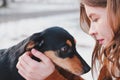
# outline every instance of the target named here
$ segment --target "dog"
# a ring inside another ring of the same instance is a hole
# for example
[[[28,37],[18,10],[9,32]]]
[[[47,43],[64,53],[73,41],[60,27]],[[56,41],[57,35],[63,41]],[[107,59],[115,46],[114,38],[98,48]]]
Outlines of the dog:
[[[78,53],[76,50],[76,44],[75,40],[71,34],[69,33],[64,29],[60,27],[56,26],[49,28],[41,32],[35,33],[29,37],[19,43],[18,44],[11,47],[7,49],[4,49],[0,50],[0,80],[25,80],[21,75],[20,76],[16,67],[17,61],[18,63],[18,58],[24,53],[27,51],[29,51],[33,48],[37,49],[39,51],[43,52],[47,57],[51,59],[51,60],[55,65],[55,72],[49,76],[44,80],[83,80],[83,78],[79,75],[86,73],[90,70],[90,67],[83,59]],[[35,60],[40,62],[41,61],[37,58],[33,56],[31,58]]]

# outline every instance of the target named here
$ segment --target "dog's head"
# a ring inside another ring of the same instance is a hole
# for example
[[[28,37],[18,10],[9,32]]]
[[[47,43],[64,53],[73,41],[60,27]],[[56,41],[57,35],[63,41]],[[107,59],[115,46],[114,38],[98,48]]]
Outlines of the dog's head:
[[[42,32],[34,34],[31,36],[29,41],[25,48],[27,49],[25,50],[29,50],[33,48],[34,48],[40,51],[41,51],[52,60],[55,64],[64,69],[76,75],[80,75],[85,73],[89,71],[90,69],[90,67],[88,65],[82,58],[78,53],[76,50],[76,46],[74,38],[65,30],[59,27],[52,27],[47,29]]]

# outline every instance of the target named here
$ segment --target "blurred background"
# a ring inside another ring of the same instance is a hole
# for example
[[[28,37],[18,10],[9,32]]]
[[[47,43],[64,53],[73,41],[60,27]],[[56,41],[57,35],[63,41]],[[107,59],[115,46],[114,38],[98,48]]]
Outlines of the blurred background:
[[[82,31],[80,27],[79,21],[80,13],[79,8],[80,0],[0,0],[0,49],[7,48],[16,44],[34,33],[39,32],[47,28],[55,26],[59,26],[67,30],[67,31],[73,35],[77,42],[77,47],[76,45],[77,50],[79,53],[90,66],[91,66],[91,56],[94,46],[94,40],[89,36]],[[92,80],[91,76],[91,72],[88,73],[81,76],[85,78],[85,80]]]

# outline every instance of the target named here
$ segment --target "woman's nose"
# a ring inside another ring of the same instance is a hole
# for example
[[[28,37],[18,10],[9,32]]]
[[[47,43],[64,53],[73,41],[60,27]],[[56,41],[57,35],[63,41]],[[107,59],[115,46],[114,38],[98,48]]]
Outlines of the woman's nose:
[[[92,36],[95,36],[97,33],[96,28],[92,25],[91,25],[89,30],[89,34]]]

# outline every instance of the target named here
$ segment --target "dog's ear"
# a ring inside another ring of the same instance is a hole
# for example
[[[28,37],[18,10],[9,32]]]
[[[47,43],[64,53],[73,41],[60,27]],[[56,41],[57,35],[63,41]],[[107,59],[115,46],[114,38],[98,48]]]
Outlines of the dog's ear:
[[[29,51],[35,46],[35,42],[33,41],[29,41],[26,46],[25,49],[27,51]]]
[[[7,51],[10,56],[9,57],[10,61],[9,62],[14,65],[10,65],[11,69],[12,69],[16,68],[15,63],[16,65],[19,57],[20,56],[25,52],[28,51],[33,48],[37,48],[36,47],[38,48],[37,51],[41,45],[42,46],[44,42],[42,40],[44,39],[42,37],[43,33],[36,33],[34,34],[21,42],[14,46],[9,48],[9,49],[6,50],[6,53]]]
[[[25,51],[29,51],[33,48],[38,49],[36,50],[40,50],[44,43],[43,34],[44,33],[36,33],[34,34],[30,37],[30,39],[28,43],[27,43],[25,47]]]
[[[28,42],[25,47],[25,51],[31,51],[32,48],[33,50],[33,48],[37,50],[42,52],[43,44],[44,44],[43,33],[35,33],[37,34],[33,34],[30,38]],[[36,56],[31,56],[31,58],[39,62],[41,61],[41,60],[35,57]]]
[[[36,42],[32,40],[33,41],[29,41],[26,46],[25,49],[25,51],[29,51],[33,48],[34,48],[40,51],[40,50],[44,43],[44,40],[43,40]]]

